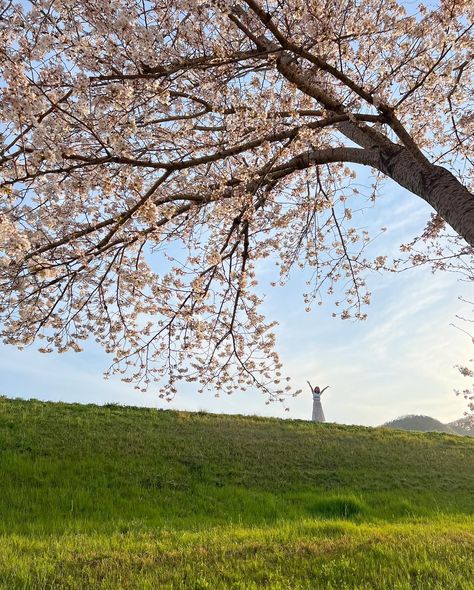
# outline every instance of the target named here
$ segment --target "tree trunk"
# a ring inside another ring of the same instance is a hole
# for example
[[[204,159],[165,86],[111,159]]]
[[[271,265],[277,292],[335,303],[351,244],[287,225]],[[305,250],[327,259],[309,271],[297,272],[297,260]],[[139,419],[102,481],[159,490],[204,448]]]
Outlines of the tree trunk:
[[[448,170],[443,167],[428,163],[424,164],[417,161],[407,148],[399,144],[395,144],[378,132],[375,140],[381,139],[378,146],[373,145],[374,136],[366,133],[367,126],[350,122],[338,123],[338,130],[357,144],[366,149],[379,149],[379,162],[374,166],[380,171],[411,192],[424,199],[470,246],[474,247],[474,195]]]
[[[474,247],[474,195],[446,169],[430,163],[413,143],[411,152],[406,146],[395,143],[381,132],[363,123],[350,121],[337,123],[337,129],[345,136],[367,151],[379,150],[378,162],[374,166],[397,183],[423,199],[472,247]],[[326,90],[321,88],[313,82],[310,75],[298,67],[289,52],[282,52],[277,64],[278,69],[283,76],[298,87],[305,94],[312,97],[331,113],[342,114],[345,110],[341,103]],[[265,47],[272,48],[271,44],[267,41]]]

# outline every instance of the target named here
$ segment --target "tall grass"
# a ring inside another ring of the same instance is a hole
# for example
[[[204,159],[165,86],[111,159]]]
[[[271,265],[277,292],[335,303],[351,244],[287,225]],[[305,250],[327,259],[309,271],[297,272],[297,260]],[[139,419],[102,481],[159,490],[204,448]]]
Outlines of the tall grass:
[[[31,588],[221,588],[448,589],[474,589],[474,439],[442,434],[423,434],[296,421],[164,411],[149,409],[58,404],[0,398],[0,589]]]

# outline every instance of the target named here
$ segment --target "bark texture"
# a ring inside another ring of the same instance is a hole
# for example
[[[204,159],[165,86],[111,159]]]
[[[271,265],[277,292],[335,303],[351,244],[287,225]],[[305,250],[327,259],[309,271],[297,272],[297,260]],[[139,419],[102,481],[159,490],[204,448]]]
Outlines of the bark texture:
[[[364,153],[357,154],[356,158],[345,160],[369,165],[377,169],[411,192],[425,200],[470,246],[474,247],[474,196],[449,170],[431,163],[418,148],[401,124],[391,112],[387,110],[386,121],[404,143],[396,143],[380,131],[360,121],[344,121],[336,124],[340,133],[362,148]],[[312,80],[308,72],[297,66],[294,59],[288,52],[283,52],[278,62],[278,69],[283,76],[297,86],[300,90],[320,103],[327,111],[340,116],[346,112],[340,101]],[[265,47],[276,48],[268,40]],[[313,161],[317,164],[317,158],[313,156]]]

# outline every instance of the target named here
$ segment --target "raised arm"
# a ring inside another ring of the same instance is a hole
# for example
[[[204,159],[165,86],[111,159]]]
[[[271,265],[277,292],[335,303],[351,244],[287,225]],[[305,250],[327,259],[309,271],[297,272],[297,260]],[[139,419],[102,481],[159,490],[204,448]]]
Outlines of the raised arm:
[[[327,386],[323,388],[320,393],[321,394],[327,389],[331,386]]]
[[[313,388],[310,382],[308,380],[307,382],[310,388],[312,393],[313,393]]]

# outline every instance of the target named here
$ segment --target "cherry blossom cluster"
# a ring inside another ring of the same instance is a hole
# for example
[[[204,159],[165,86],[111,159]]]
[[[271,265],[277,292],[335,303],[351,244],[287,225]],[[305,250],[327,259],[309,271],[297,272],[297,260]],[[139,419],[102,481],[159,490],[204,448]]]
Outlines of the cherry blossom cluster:
[[[37,0],[28,7],[18,0],[0,0],[0,310],[3,340],[21,347],[41,339],[41,351],[78,349],[91,337],[113,356],[112,370],[144,390],[157,381],[160,395],[172,399],[183,380],[220,394],[251,387],[261,390],[272,402],[297,393],[283,374],[274,334],[275,322],[264,319],[259,271],[268,260],[278,269],[272,285],[285,284],[295,269],[305,268],[311,277],[304,298],[305,309],[332,298],[335,317],[364,319],[370,299],[366,275],[386,267],[386,256],[369,257],[370,234],[354,221],[354,212],[376,202],[382,178],[388,178],[432,204],[437,213],[422,239],[431,245],[446,221],[460,237],[456,256],[473,247],[472,199],[472,151],[474,144],[472,1],[444,0],[434,10],[420,4],[410,13],[395,0],[370,0],[346,3],[305,0],[114,0]],[[370,168],[375,181],[366,191],[355,183],[357,165]]]

